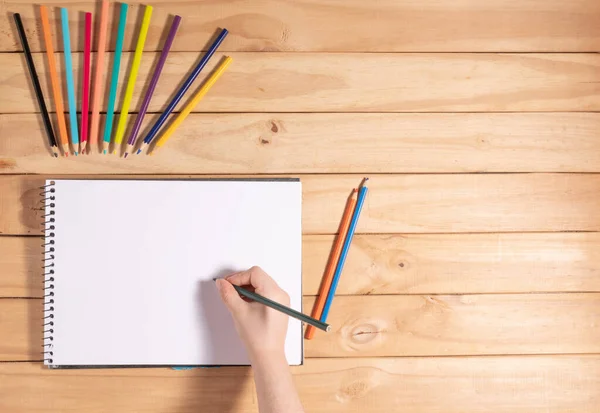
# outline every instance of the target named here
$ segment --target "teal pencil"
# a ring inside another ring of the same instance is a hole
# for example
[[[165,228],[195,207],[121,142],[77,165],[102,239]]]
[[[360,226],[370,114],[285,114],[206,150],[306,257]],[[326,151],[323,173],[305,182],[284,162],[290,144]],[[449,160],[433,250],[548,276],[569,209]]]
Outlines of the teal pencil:
[[[70,35],[68,17],[68,12],[66,8],[61,8],[61,18],[63,37],[64,50],[65,68],[69,113],[69,118],[72,144],[75,156],[77,156],[79,150],[78,146],[79,142],[79,137],[77,115],[73,69],[71,50]]]
[[[118,31],[116,41],[113,67],[111,75],[111,80],[109,92],[109,97],[105,124],[103,146],[103,154],[107,153],[111,138],[114,118],[114,111],[115,107],[119,74],[124,37],[128,5],[123,3],[121,7],[119,18]]]

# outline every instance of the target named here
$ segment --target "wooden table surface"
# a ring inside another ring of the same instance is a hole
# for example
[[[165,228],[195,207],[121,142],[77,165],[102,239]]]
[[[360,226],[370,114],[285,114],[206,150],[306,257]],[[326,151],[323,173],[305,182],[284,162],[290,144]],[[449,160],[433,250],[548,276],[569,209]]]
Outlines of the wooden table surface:
[[[299,176],[303,182],[303,256],[305,309],[311,308],[348,192],[365,175],[371,176],[370,191],[330,319],[334,331],[305,342],[306,364],[292,369],[307,412],[530,413],[596,413],[600,404],[600,54],[600,2],[596,0],[397,0],[181,1],[157,0],[139,76],[144,80],[156,61],[171,14],[183,15],[183,21],[146,119],[151,122],[219,27],[229,28],[230,34],[217,55],[232,55],[233,65],[159,154],[125,159],[97,154],[57,159],[50,157],[32,90],[10,13],[21,12],[48,97],[48,80],[37,7],[29,0],[11,0],[0,4],[0,313],[0,412],[257,412],[257,403],[249,367],[174,371],[170,369],[48,370],[41,365],[41,214],[37,187],[48,177],[149,176]],[[69,7],[77,70],[82,63],[83,27],[81,12],[98,10],[92,0],[64,0],[60,3],[36,2]],[[128,69],[141,7],[134,3],[128,21],[122,77]],[[132,108],[139,109],[142,81],[135,92]],[[99,251],[90,245],[90,265]]]

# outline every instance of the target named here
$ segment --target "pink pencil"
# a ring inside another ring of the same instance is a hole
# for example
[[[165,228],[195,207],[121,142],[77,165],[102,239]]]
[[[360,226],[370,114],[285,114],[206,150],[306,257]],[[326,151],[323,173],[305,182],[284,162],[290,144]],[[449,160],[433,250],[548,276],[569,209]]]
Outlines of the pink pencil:
[[[106,44],[108,25],[109,4],[107,0],[103,0],[102,3],[99,28],[95,76],[92,97],[92,109],[89,138],[90,146],[96,144],[98,140],[99,125],[100,119],[100,109],[102,93],[101,92]]]
[[[84,52],[83,77],[82,98],[82,112],[81,135],[80,142],[81,146],[80,150],[81,154],[85,153],[88,136],[89,97],[90,75],[91,49],[91,37],[92,17],[92,13],[85,13],[85,29]]]

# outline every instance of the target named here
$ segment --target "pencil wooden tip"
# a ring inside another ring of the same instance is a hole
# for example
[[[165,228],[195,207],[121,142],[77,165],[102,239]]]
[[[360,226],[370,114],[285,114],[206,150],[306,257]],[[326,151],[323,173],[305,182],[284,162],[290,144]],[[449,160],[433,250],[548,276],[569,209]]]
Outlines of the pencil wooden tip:
[[[128,152],[125,152],[124,157],[125,158],[127,158],[128,154]]]

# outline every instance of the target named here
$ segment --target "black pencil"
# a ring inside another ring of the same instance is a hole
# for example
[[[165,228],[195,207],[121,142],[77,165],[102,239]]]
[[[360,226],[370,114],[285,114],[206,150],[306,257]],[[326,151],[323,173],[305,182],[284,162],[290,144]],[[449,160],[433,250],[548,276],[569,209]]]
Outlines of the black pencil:
[[[52,126],[47,108],[33,59],[27,39],[20,15],[19,13],[14,13],[14,18],[21,43],[26,60],[31,79],[34,87],[37,99],[42,115],[43,121],[52,152],[55,157],[58,157],[58,149],[55,135]]]
[[[327,332],[331,329],[329,325],[302,313],[255,293],[236,285],[233,286],[239,294],[250,299],[265,305],[299,320],[305,323],[313,326]]]

